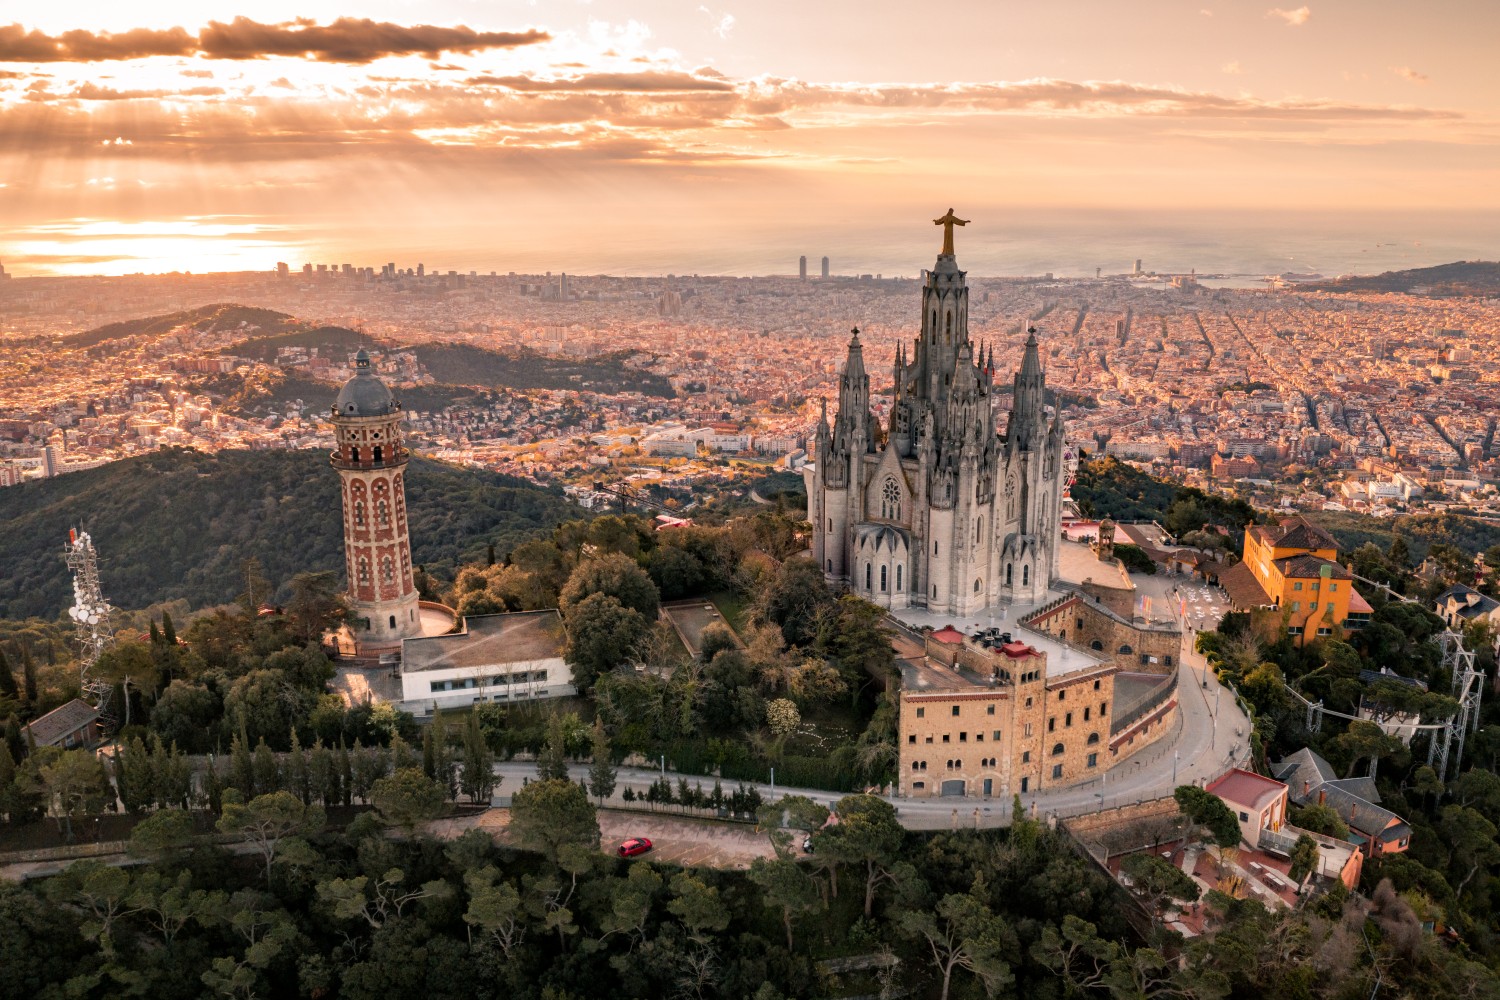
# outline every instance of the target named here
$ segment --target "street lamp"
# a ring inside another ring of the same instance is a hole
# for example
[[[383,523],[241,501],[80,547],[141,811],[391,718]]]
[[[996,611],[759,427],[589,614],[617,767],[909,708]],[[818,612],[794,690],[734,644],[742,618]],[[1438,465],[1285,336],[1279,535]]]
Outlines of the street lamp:
[[[1174,790],[1177,786],[1177,769],[1178,765],[1179,751],[1174,749],[1173,766],[1173,783]]]

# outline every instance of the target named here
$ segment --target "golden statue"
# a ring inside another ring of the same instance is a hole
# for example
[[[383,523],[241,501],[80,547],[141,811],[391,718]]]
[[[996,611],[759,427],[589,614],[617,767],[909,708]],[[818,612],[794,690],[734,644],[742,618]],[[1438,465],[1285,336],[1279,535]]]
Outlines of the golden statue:
[[[954,255],[953,234],[953,226],[966,226],[969,220],[963,220],[956,217],[951,207],[944,216],[934,220],[934,225],[941,225],[945,227],[944,243],[941,254],[950,256]]]

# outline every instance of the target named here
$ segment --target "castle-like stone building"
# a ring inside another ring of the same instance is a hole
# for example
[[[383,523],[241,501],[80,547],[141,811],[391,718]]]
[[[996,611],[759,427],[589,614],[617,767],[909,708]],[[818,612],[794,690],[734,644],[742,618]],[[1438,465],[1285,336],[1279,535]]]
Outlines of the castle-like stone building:
[[[336,449],[329,458],[340,477],[349,602],[356,620],[351,629],[360,650],[398,646],[403,638],[422,635],[418,593],[414,583],[405,498],[405,472],[409,456],[401,441],[402,408],[387,386],[374,373],[368,353],[361,349],[355,356],[355,375],[339,391],[331,415],[336,437]]]
[[[894,402],[887,428],[879,427],[871,410],[870,385],[856,328],[840,379],[837,412],[830,426],[825,411],[816,431],[815,464],[809,477],[809,516],[814,528],[813,555],[829,581],[891,610],[916,607],[963,616],[1004,601],[1031,605],[1045,600],[1057,575],[1057,546],[1063,478],[1064,423],[1044,405],[1045,385],[1035,330],[1030,330],[1020,371],[1015,376],[1006,434],[996,434],[993,352],[976,351],[967,331],[969,291],[952,249],[952,225],[963,225],[949,211],[944,249],[922,281],[921,330],[910,355],[899,349],[894,368]]]

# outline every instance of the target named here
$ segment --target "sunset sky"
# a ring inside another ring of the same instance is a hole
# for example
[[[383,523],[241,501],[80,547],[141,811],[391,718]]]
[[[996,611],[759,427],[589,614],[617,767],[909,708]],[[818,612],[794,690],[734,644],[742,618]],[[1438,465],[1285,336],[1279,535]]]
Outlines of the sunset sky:
[[[25,21],[0,24],[0,257],[14,274],[260,269],[282,260],[510,270],[693,270],[761,271],[761,261],[816,254],[834,232],[881,233],[947,209],[995,221],[1065,219],[1075,229],[1092,218],[1275,218],[1292,227],[1330,218],[1413,212],[1458,219],[1500,212],[1500,3],[1350,0],[1281,7],[1260,3],[1061,0],[1057,3],[761,0],[740,2],[431,0],[427,2],[154,0],[143,4],[73,0],[23,8]]]

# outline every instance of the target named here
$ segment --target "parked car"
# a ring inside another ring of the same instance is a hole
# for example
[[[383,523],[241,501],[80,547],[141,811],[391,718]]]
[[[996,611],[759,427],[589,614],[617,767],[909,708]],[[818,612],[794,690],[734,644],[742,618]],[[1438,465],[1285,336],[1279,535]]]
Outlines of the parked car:
[[[631,838],[626,840],[618,847],[618,854],[622,857],[630,857],[646,853],[654,848],[652,842],[649,838]]]

